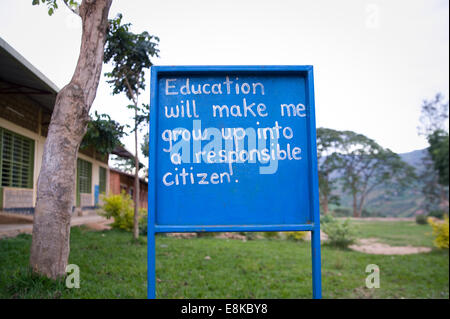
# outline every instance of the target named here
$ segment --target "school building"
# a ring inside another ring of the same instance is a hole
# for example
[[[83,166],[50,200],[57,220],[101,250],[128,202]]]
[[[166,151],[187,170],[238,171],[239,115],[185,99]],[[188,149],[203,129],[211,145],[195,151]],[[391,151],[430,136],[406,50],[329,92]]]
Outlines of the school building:
[[[37,181],[41,165],[45,141],[58,89],[55,85],[1,38],[0,39],[0,211],[31,214],[35,211]],[[83,210],[92,209],[100,203],[99,193],[109,193],[110,177],[108,162],[108,155],[101,155],[91,146],[90,148],[79,150],[75,183],[77,191],[73,194],[75,205]],[[122,155],[131,155],[127,151],[121,148]]]

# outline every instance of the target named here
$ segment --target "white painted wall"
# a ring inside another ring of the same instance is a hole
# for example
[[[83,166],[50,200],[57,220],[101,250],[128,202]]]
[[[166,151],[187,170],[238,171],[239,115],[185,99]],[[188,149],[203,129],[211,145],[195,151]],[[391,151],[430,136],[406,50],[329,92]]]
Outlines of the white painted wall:
[[[42,158],[44,150],[44,146],[46,138],[41,136],[38,134],[15,124],[4,119],[0,117],[0,127],[4,128],[11,131],[31,139],[35,141],[34,158],[34,165],[33,188],[33,202],[35,206],[36,201],[37,187],[37,182],[40,170],[42,163]],[[84,160],[88,161],[92,163],[92,185],[91,202],[94,206],[94,187],[99,184],[99,166],[106,168],[107,172],[106,191],[109,194],[109,172],[108,165],[93,158],[80,153],[79,152],[78,157]],[[76,193],[74,193],[74,201],[76,198]]]

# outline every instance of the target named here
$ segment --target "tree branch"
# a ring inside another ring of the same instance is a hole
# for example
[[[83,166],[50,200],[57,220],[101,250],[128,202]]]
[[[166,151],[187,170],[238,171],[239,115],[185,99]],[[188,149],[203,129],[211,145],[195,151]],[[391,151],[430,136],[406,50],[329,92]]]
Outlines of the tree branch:
[[[78,4],[75,8],[71,7],[69,3],[68,4],[68,0],[63,0],[63,1],[67,8],[73,12],[75,14],[81,17],[80,14],[79,10],[79,6]]]
[[[132,89],[130,84],[126,75],[124,75],[125,82],[131,97],[134,103],[136,108],[137,108],[137,99],[135,97],[135,93]]]

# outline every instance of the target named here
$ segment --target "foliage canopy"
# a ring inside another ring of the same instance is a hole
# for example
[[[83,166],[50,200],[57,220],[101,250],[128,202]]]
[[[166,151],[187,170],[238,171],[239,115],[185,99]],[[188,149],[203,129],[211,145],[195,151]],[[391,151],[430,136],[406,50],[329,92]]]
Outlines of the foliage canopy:
[[[105,49],[104,60],[105,63],[113,62],[113,70],[104,74],[111,80],[106,81],[113,87],[113,94],[125,93],[130,100],[135,100],[137,94],[141,89],[145,89],[145,70],[149,69],[153,64],[150,58],[159,56],[159,51],[158,47],[159,38],[150,34],[146,31],[136,34],[130,31],[131,23],[122,24],[122,15],[118,14],[116,18],[110,20]]]
[[[108,114],[99,114],[95,111],[95,118],[92,118],[88,124],[87,131],[83,139],[80,147],[82,148],[90,146],[94,146],[97,151],[101,154],[105,155],[111,153],[117,145],[121,145],[120,138],[127,134],[124,132],[125,125],[121,125],[117,122],[111,119]]]

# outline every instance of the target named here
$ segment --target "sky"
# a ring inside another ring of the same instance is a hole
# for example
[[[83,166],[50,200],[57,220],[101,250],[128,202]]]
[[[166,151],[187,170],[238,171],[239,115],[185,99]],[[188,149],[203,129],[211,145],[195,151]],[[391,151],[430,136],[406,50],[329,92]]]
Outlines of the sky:
[[[449,0],[369,0],[317,0],[313,1],[261,0],[183,1],[113,0],[110,19],[122,12],[124,22],[132,22],[132,32],[146,31],[160,38],[160,57],[153,60],[154,65],[314,65],[314,73],[317,126],[341,130],[351,130],[365,135],[398,154],[428,147],[425,138],[417,135],[422,99],[430,99],[439,91],[449,100]],[[70,12],[59,0],[60,7],[52,17],[48,16],[45,6],[31,6],[31,0],[0,0],[0,36],[60,88],[69,82],[76,64],[80,48],[81,24],[79,17]],[[110,114],[113,119],[124,124],[131,124],[133,113],[125,108],[130,102],[122,95],[111,96],[112,91],[102,75],[95,102],[90,110]],[[128,150],[134,150],[134,137],[130,135],[123,140]],[[141,94],[140,101],[149,103],[149,88]],[[102,72],[107,72],[110,66],[105,65]]]

